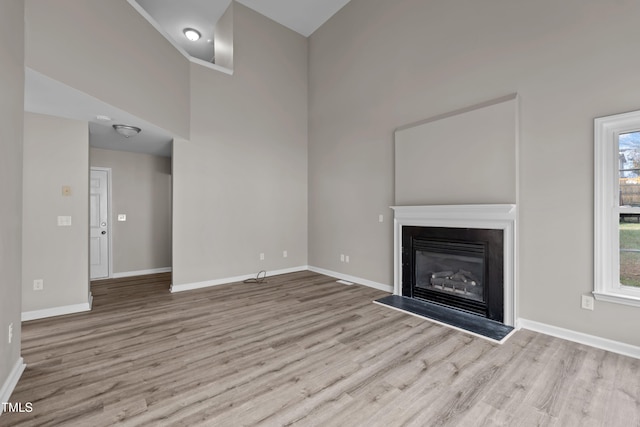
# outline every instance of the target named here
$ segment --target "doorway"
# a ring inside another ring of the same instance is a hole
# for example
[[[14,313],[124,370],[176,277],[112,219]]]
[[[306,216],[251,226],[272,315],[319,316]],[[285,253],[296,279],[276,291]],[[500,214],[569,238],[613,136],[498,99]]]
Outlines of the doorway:
[[[110,217],[110,202],[111,170],[107,168],[90,167],[90,193],[89,197],[90,205],[90,237],[89,242],[90,276],[90,280],[111,278],[111,229],[109,221]]]

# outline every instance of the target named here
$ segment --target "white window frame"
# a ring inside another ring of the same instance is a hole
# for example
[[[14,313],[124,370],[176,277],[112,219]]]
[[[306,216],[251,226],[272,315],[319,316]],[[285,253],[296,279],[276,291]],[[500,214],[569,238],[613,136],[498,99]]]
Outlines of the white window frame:
[[[640,307],[640,288],[620,284],[619,213],[635,213],[640,214],[640,207],[619,207],[619,152],[618,141],[619,135],[640,130],[640,110],[596,119],[594,123],[594,184],[595,189],[594,198],[594,295],[597,300],[605,301]]]

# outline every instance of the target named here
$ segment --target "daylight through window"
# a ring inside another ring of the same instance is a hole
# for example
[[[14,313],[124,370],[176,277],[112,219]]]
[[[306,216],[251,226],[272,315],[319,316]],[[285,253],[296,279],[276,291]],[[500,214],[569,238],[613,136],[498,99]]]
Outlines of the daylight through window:
[[[640,214],[626,211],[630,208],[640,208],[640,131],[620,134],[618,138],[619,168],[619,205],[620,209],[619,224],[619,249],[620,253],[619,272],[620,284],[627,286],[640,287]]]
[[[595,171],[594,216],[595,223],[594,236],[594,294],[597,299],[631,305],[640,307],[640,111],[633,112],[595,119],[594,136]]]

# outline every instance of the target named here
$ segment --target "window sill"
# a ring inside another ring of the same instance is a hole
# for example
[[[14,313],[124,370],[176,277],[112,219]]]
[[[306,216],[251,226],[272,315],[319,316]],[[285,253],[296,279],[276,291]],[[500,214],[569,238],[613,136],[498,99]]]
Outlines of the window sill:
[[[610,292],[592,292],[596,300],[627,305],[636,307],[640,307],[640,297],[625,294]]]

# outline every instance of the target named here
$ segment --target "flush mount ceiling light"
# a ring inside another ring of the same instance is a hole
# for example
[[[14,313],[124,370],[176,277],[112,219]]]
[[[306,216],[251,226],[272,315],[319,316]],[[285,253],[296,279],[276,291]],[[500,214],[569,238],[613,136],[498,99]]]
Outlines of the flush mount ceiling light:
[[[116,124],[114,124],[113,127],[116,131],[117,132],[127,138],[134,136],[140,133],[141,129],[137,127],[128,125]]]
[[[186,38],[191,41],[195,41],[199,40],[201,36],[200,32],[192,28],[184,28],[183,32]]]

